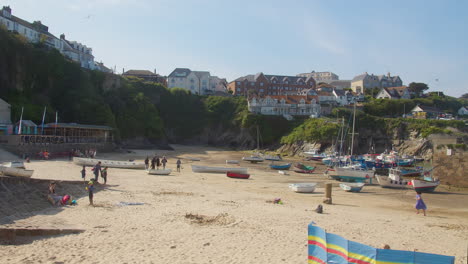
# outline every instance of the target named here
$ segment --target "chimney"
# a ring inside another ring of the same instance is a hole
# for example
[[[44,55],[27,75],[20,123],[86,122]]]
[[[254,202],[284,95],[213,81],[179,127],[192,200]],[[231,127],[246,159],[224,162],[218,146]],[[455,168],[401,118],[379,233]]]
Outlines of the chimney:
[[[65,40],[65,34],[62,33],[60,36],[60,40],[61,39]]]
[[[122,74],[126,73],[125,72],[125,69],[123,67]]]
[[[157,74],[156,67],[154,70],[154,74],[156,75]]]
[[[389,73],[388,71],[387,76],[390,77],[390,72]]]

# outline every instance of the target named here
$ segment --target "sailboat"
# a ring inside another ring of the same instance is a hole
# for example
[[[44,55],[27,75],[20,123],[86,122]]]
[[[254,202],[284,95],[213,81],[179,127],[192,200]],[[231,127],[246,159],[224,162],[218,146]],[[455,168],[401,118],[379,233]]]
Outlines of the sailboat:
[[[258,155],[252,155],[248,157],[243,157],[242,160],[252,162],[250,163],[254,163],[263,162],[264,160],[265,159]],[[259,150],[260,149],[259,142],[260,141],[259,136],[259,128],[257,124],[257,150]]]
[[[340,181],[357,182],[366,182],[374,177],[375,172],[371,170],[363,169],[360,164],[354,164],[343,166],[337,164],[332,168],[328,168],[325,172],[326,175],[332,178]],[[354,145],[355,125],[356,107],[356,103],[355,102],[353,112],[353,124],[351,136],[351,144],[350,155],[351,153],[350,159],[353,157]]]

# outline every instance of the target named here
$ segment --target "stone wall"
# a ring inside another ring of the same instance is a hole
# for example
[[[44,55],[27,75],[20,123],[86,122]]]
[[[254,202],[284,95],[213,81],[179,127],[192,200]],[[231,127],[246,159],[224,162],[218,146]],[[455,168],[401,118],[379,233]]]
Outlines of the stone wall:
[[[457,149],[451,151],[451,155],[448,155],[447,149],[443,149],[441,150],[435,150],[434,155],[433,161],[434,171],[433,176],[440,179],[442,184],[445,184],[458,187],[468,187],[468,152]]]

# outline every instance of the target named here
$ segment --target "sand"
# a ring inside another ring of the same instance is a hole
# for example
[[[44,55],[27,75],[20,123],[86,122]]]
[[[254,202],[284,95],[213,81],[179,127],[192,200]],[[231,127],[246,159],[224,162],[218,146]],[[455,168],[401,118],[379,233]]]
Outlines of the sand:
[[[108,169],[108,185],[95,194],[95,207],[89,206],[87,196],[78,199],[78,205],[60,210],[52,207],[25,215],[24,212],[0,220],[2,227],[67,228],[85,229],[84,233],[42,237],[18,237],[14,243],[0,245],[0,263],[307,263],[307,225],[312,221],[328,231],[358,242],[377,247],[387,243],[393,249],[418,251],[456,256],[456,263],[466,263],[468,232],[468,194],[440,188],[436,193],[422,195],[429,208],[427,216],[417,215],[414,209],[415,191],[383,189],[378,186],[365,186],[362,193],[346,193],[339,188],[337,183],[323,176],[324,166],[319,166],[316,174],[306,175],[290,171],[288,176],[268,168],[267,163],[252,164],[241,162],[240,166],[249,168],[251,179],[241,180],[228,178],[221,174],[201,174],[192,172],[190,165],[233,166],[225,164],[225,160],[241,159],[245,153],[212,148],[174,145],[175,151],[148,151],[136,150],[132,153],[97,153],[101,159],[141,159],[155,153],[169,156],[169,166],[174,172],[169,176],[158,176],[148,175],[142,170]],[[65,180],[80,180],[80,167],[66,160],[50,161],[31,161],[26,168],[35,170],[34,178]],[[297,182],[319,182],[314,194],[301,194],[290,191],[287,184]],[[324,186],[325,182],[333,182],[333,205],[324,205],[324,214],[318,214],[313,211],[324,198]],[[184,158],[182,173],[175,172],[176,156]],[[120,206],[120,202],[145,203],[141,205]],[[282,198],[283,204],[267,203],[276,198]],[[197,157],[202,161],[191,161],[186,157]],[[305,162],[309,165],[318,165],[313,162]],[[88,177],[92,174],[88,168]]]

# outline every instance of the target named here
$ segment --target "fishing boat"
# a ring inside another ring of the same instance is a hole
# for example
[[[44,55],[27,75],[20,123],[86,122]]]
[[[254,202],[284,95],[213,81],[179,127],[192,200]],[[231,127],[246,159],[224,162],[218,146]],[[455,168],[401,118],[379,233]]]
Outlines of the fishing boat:
[[[311,166],[308,166],[301,163],[297,163],[296,165],[295,163],[295,168],[297,169],[293,170],[298,173],[309,173],[309,174],[314,172],[315,168],[316,167]]]
[[[366,184],[364,183],[340,183],[340,188],[348,192],[360,192],[363,187]]]
[[[302,193],[313,193],[317,184],[318,183],[296,183],[292,184],[289,184],[289,188],[295,192]]]
[[[350,165],[352,166],[337,167],[333,168],[329,168],[325,171],[325,175],[330,177],[333,179],[341,181],[350,182],[365,182],[372,179],[374,176],[374,171],[370,170],[363,169],[358,165]]]
[[[293,164],[289,163],[287,164],[280,165],[272,164],[269,165],[271,169],[280,170],[288,170],[291,166]]]
[[[239,164],[239,161],[237,160],[226,160],[226,164]]]
[[[243,157],[242,160],[247,161],[253,163],[263,162],[264,160],[265,159],[259,156],[250,156],[248,157]]]
[[[145,164],[142,162],[127,161],[105,160],[97,159],[85,158],[74,157],[73,162],[78,165],[94,166],[95,165],[99,162],[101,162],[101,167],[117,168],[132,169],[145,169]]]
[[[173,171],[170,169],[151,169],[147,171],[149,173],[147,174],[154,175],[168,175]]]
[[[264,156],[264,160],[273,161],[281,161],[282,159],[280,155],[279,154],[277,155],[266,155]]]
[[[393,168],[395,169],[390,169],[390,171],[395,170],[399,170],[401,174],[401,176],[406,177],[418,177],[422,175],[423,171],[423,169],[421,168],[412,169],[408,168]]]
[[[393,179],[388,176],[379,175],[375,175],[376,178],[379,184],[382,188],[390,188],[403,189],[407,189],[411,188],[410,184],[409,186],[410,180],[402,179]]]
[[[433,192],[440,183],[439,181],[431,181],[421,180],[413,179],[415,180],[411,180],[411,185],[417,193],[418,192]]]
[[[206,166],[192,165],[192,171],[196,173],[222,173],[224,174],[228,172],[232,172],[237,173],[247,174],[247,168],[235,167],[237,168],[231,167],[214,167]]]
[[[231,172],[229,171],[226,173],[227,177],[232,178],[245,179],[249,179],[250,175],[249,174],[239,173]]]
[[[4,166],[0,166],[0,172],[4,175],[8,176],[23,177],[29,178],[33,175],[34,171],[35,170],[27,170],[22,168],[8,167]]]

